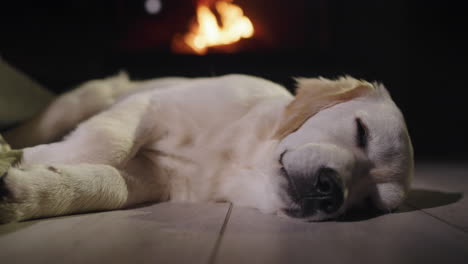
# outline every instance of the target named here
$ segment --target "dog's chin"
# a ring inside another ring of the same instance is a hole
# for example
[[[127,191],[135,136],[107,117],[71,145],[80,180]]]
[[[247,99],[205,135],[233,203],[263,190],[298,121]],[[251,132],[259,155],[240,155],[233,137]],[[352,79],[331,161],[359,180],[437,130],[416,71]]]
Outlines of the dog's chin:
[[[304,214],[300,208],[294,206],[292,207],[283,209],[278,212],[278,215],[283,216],[289,218],[297,219],[302,221],[311,222],[329,221],[338,218],[340,215],[340,213],[327,214],[327,213],[320,211],[315,212],[311,214]]]

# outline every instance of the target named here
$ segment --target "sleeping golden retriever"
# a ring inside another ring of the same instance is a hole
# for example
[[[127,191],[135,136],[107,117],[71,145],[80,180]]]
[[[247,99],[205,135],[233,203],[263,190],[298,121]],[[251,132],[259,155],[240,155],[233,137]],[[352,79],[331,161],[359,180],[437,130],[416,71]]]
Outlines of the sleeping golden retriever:
[[[59,97],[41,114],[5,135],[6,140],[15,148],[23,148],[22,157],[5,172],[0,180],[0,223],[83,212],[119,209],[153,201],[196,202],[227,201],[235,205],[257,208],[263,212],[314,221],[335,218],[369,198],[377,208],[389,212],[401,204],[408,190],[413,172],[413,154],[411,142],[401,113],[382,84],[358,80],[347,76],[334,80],[319,78],[301,78],[297,80],[297,92],[295,98],[282,86],[260,78],[243,75],[230,75],[208,78],[165,78],[146,81],[130,81],[125,73],[110,78],[86,82],[74,90]]]

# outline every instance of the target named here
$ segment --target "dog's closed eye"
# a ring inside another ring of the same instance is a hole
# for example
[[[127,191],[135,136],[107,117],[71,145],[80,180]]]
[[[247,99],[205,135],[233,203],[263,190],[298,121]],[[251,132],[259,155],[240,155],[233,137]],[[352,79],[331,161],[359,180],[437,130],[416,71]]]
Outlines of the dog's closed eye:
[[[287,150],[283,151],[280,155],[279,160],[279,164],[282,166],[280,167],[284,167],[283,161],[283,157],[285,153],[286,155]]]
[[[366,126],[362,121],[360,118],[356,118],[356,125],[357,129],[356,138],[356,142],[358,147],[364,149],[367,147],[368,141],[368,130]]]

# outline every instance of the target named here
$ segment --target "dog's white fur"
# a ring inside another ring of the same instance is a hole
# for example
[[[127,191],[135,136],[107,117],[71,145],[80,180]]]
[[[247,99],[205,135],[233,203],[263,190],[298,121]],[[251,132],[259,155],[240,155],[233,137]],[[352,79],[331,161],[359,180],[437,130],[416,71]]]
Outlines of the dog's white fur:
[[[220,77],[191,79],[179,78],[166,78],[147,81],[130,81],[125,73],[114,77],[87,82],[76,89],[59,97],[40,115],[4,136],[13,147],[25,147],[21,163],[10,169],[4,180],[11,196],[0,201],[0,222],[6,222],[89,211],[119,209],[150,201],[178,201],[183,202],[228,201],[237,205],[257,208],[266,213],[274,213],[296,206],[288,197],[284,189],[288,182],[280,173],[282,165],[288,171],[314,171],[323,165],[337,170],[345,185],[345,201],[337,213],[330,215],[320,213],[307,219],[320,220],[336,216],[370,196],[378,207],[385,210],[392,210],[401,203],[408,188],[413,171],[413,155],[410,140],[401,114],[382,85],[369,83],[346,77],[333,81],[321,78],[298,80],[299,93],[296,99],[284,88],[267,80],[243,75],[228,75]],[[369,129],[369,143],[365,150],[356,146],[356,118],[361,118]],[[51,143],[70,131],[63,141]],[[286,152],[281,165],[278,158]]]

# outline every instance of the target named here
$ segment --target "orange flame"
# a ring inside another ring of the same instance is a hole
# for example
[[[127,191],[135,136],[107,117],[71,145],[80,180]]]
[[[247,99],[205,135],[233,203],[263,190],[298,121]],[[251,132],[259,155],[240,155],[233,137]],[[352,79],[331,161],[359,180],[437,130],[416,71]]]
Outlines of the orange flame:
[[[238,41],[242,38],[249,38],[253,36],[254,30],[252,23],[248,17],[244,16],[243,10],[237,5],[223,1],[219,1],[215,3],[215,8],[219,15],[221,20],[222,26],[219,26],[215,14],[211,11],[209,7],[205,5],[201,5],[197,7],[197,23],[192,25],[191,31],[183,36],[183,42],[198,54],[206,54],[208,47],[231,44]]]

